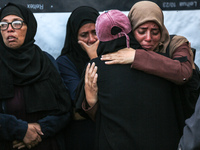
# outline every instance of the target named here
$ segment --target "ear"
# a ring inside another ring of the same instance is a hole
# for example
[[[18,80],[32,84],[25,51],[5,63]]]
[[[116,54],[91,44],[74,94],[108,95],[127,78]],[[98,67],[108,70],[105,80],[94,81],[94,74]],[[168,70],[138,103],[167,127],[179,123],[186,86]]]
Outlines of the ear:
[[[116,26],[114,26],[113,28],[112,26],[111,33],[113,35],[115,35],[121,32],[122,30],[122,29]]]

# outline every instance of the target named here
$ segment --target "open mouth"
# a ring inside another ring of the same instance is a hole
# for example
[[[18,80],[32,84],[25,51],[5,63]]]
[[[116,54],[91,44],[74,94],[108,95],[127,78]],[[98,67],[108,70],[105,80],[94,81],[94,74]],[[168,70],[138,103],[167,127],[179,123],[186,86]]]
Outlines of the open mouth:
[[[10,42],[12,42],[16,40],[16,37],[12,36],[8,36],[7,40]]]

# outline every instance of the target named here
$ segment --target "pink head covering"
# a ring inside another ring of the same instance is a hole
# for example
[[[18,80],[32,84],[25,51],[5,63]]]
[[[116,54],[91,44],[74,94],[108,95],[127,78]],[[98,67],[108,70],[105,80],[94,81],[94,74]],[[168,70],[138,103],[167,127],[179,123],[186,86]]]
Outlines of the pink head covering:
[[[95,26],[96,26],[96,33],[99,40],[103,42],[110,41],[118,38],[124,36],[126,36],[127,47],[130,47],[130,40],[127,34],[131,32],[131,26],[130,22],[128,18],[125,14],[118,10],[111,10],[103,12],[100,16],[98,16]]]

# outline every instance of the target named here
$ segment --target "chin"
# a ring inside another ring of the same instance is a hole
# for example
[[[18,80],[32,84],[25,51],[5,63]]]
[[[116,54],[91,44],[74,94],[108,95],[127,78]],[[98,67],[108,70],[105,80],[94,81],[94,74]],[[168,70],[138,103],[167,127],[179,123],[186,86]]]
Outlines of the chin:
[[[10,44],[6,44],[7,47],[11,49],[17,49],[21,47],[22,45],[17,44],[13,43],[8,43]]]
[[[7,47],[11,49],[15,49],[20,48],[18,46],[8,45]]]

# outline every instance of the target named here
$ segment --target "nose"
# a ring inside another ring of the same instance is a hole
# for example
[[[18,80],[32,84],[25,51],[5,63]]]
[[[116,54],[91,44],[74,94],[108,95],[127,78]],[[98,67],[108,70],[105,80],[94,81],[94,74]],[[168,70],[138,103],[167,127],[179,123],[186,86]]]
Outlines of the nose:
[[[7,30],[10,31],[14,30],[11,24],[8,24],[8,26]]]
[[[151,32],[149,31],[147,31],[145,40],[147,41],[151,41],[152,37],[151,39]]]

